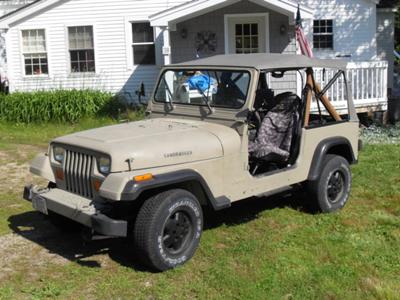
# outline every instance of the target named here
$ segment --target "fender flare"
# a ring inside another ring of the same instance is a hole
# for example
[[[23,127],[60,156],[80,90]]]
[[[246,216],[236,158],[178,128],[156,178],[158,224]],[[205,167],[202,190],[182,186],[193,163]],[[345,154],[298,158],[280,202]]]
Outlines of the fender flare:
[[[52,169],[49,156],[45,153],[40,153],[31,161],[29,171],[33,174],[44,178],[51,182],[56,182],[56,179]]]
[[[207,198],[212,206],[214,210],[219,210],[230,207],[231,203],[230,199],[225,196],[215,198],[210,189],[208,185],[204,179],[200,174],[195,171],[191,170],[182,170],[158,175],[154,175],[153,179],[148,181],[141,182],[137,182],[131,181],[127,183],[123,190],[121,194],[121,201],[133,201],[139,198],[142,193],[146,191],[158,188],[163,188],[190,181],[194,181],[198,182],[201,186]]]
[[[316,148],[313,157],[307,180],[311,181],[316,180],[319,176],[323,167],[323,162],[324,158],[332,147],[343,145],[342,146],[346,147],[350,154],[350,158],[349,163],[352,164],[356,163],[357,161],[354,155],[354,151],[350,142],[347,138],[341,137],[331,137],[333,138],[328,138],[320,142]]]

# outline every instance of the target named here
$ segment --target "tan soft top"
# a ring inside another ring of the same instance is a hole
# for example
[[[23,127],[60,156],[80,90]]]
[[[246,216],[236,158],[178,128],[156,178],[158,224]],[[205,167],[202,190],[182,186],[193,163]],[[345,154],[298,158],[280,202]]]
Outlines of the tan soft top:
[[[253,68],[261,70],[282,69],[292,69],[312,67],[321,68],[329,68],[345,70],[347,63],[346,61],[335,59],[324,59],[310,58],[303,55],[258,53],[256,54],[240,54],[218,55],[207,58],[204,58],[172,65],[174,67],[191,67],[189,66],[198,67],[242,67]]]

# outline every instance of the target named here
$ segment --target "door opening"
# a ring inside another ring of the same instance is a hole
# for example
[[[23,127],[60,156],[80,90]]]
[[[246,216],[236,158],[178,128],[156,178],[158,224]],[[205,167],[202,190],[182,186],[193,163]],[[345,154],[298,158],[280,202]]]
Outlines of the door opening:
[[[240,15],[225,15],[225,52],[228,54],[239,54],[262,53],[269,52],[269,29],[268,14],[242,14]]]

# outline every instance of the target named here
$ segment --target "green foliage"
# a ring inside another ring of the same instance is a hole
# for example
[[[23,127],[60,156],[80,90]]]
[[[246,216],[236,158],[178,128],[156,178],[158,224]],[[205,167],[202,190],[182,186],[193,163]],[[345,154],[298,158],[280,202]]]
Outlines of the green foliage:
[[[372,125],[368,127],[360,129],[361,137],[362,141],[366,144],[400,144],[400,123],[392,126],[382,126]]]
[[[8,95],[0,95],[0,120],[20,123],[63,122],[67,122],[74,123],[84,118],[104,116],[117,116],[124,107],[118,97],[106,92],[90,90],[57,90],[53,91],[19,92]]]

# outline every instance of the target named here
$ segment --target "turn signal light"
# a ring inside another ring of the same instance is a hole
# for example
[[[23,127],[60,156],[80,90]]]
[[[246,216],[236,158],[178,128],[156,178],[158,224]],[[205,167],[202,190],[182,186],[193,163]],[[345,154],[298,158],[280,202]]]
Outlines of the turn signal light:
[[[153,179],[153,175],[151,173],[147,173],[147,174],[140,175],[133,177],[134,181],[139,182],[141,182],[151,180]]]
[[[56,178],[62,181],[64,180],[64,173],[62,169],[57,168],[56,171]]]
[[[103,183],[99,180],[95,179],[93,182],[94,187],[97,193],[98,191],[99,193],[100,188],[102,184]]]

